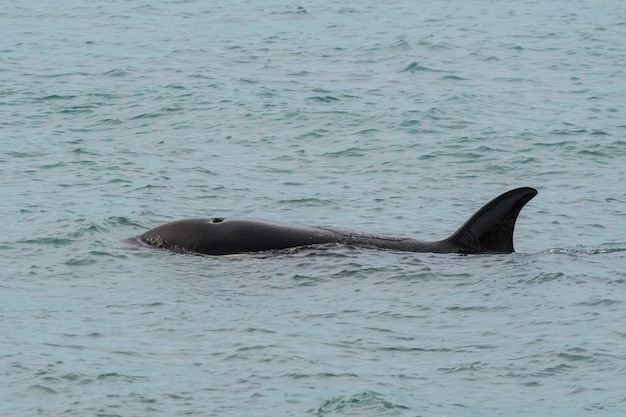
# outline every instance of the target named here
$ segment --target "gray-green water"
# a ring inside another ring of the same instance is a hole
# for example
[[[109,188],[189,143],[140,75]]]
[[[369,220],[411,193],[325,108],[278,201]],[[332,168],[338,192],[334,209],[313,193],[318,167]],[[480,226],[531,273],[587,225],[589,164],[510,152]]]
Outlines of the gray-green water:
[[[623,415],[626,411],[626,261],[626,45],[626,9],[620,1],[519,2],[369,1],[355,2],[271,2],[134,1],[10,2],[0,10],[0,208],[3,221],[0,243],[0,414],[15,416],[228,416],[522,416]],[[343,248],[309,250],[266,256],[212,258],[180,255],[126,244],[125,239],[171,219],[205,216],[249,217],[428,240],[446,237],[487,200],[515,186],[535,186],[540,193],[521,213],[515,236],[516,254],[470,256],[413,254]]]

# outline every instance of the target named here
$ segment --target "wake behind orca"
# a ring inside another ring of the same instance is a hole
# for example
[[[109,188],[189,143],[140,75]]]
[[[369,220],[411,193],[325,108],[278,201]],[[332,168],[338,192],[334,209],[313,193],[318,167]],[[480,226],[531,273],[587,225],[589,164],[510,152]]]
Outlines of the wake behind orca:
[[[425,242],[407,238],[394,238],[380,237],[318,227],[297,226],[254,220],[214,218],[185,219],[164,224],[148,231],[136,238],[152,246],[167,249],[174,252],[214,255],[240,254],[328,244],[337,244],[363,248],[416,252],[473,254],[484,253],[514,253],[513,234],[516,220],[521,210],[537,193],[536,189],[525,187],[509,191],[495,198],[486,204],[471,217],[455,232],[449,237],[439,241]]]

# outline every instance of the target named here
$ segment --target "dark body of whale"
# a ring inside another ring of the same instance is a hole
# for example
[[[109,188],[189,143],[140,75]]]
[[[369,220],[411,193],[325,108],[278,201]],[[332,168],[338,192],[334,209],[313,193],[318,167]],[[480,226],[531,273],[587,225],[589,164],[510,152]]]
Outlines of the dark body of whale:
[[[417,252],[452,253],[470,254],[481,253],[510,253],[514,251],[513,242],[513,234],[516,220],[520,211],[537,193],[535,189],[526,187],[512,190],[497,197],[486,204],[471,217],[451,236],[441,241],[425,242],[407,238],[387,238],[316,227],[295,226],[254,220],[215,218],[185,219],[164,224],[137,236],[140,240],[152,246],[163,248],[176,252],[215,255],[240,254],[325,244],[338,244],[356,247]]]

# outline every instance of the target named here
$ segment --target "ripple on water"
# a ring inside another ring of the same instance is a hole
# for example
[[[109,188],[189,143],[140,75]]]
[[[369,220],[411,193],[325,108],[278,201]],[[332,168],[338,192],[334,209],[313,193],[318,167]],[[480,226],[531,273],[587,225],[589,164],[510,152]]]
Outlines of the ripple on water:
[[[409,410],[409,407],[400,404],[396,404],[386,399],[382,394],[372,391],[365,391],[349,396],[342,396],[334,397],[324,401],[317,409],[308,410],[318,416],[333,415],[378,415],[382,416],[393,415]]]

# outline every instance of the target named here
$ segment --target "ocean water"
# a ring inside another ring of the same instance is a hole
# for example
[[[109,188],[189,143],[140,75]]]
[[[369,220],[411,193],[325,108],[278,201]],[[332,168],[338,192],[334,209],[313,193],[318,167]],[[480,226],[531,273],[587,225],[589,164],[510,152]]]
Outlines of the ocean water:
[[[4,3],[0,15],[0,339],[0,416],[620,416],[626,414],[626,11],[621,1],[375,1],[293,3],[273,1],[28,1]],[[470,256],[403,253],[338,247],[220,258],[176,254],[128,243],[126,239],[169,220],[205,216],[246,217],[429,240],[445,238],[487,200],[516,186],[534,186],[540,192],[521,213],[515,233],[515,254]]]

